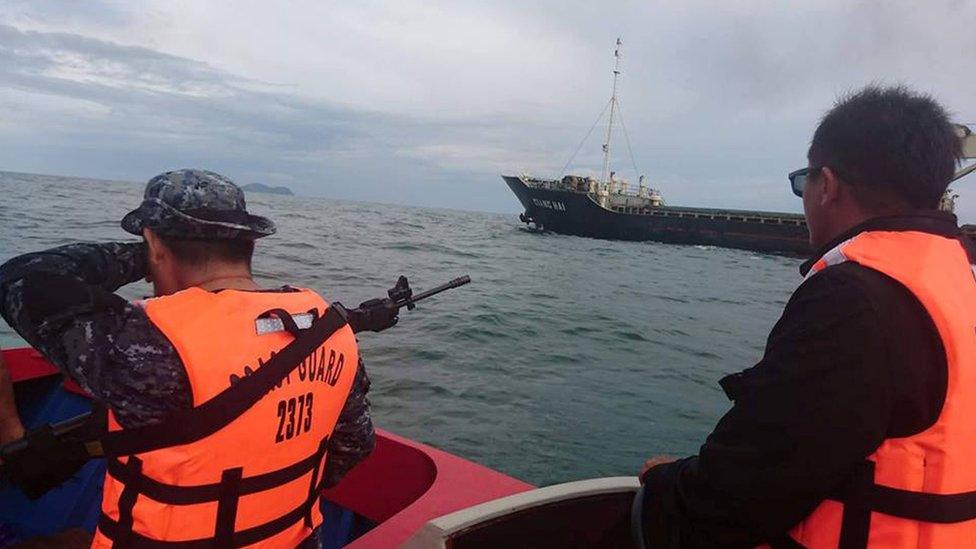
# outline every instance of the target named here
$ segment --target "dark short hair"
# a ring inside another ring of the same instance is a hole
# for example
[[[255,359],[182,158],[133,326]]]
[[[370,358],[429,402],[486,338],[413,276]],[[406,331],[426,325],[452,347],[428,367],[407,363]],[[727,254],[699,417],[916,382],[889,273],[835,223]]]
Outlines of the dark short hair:
[[[813,137],[808,156],[811,165],[831,167],[850,186],[861,205],[870,210],[890,209],[894,205],[922,209],[936,208],[953,175],[961,157],[961,142],[944,108],[929,95],[914,92],[903,86],[885,86],[872,85],[841,98],[823,117]]]
[[[191,266],[202,266],[214,261],[237,264],[245,263],[250,271],[254,248],[254,240],[250,239],[181,239],[160,236],[161,239],[166,246],[181,263]]]

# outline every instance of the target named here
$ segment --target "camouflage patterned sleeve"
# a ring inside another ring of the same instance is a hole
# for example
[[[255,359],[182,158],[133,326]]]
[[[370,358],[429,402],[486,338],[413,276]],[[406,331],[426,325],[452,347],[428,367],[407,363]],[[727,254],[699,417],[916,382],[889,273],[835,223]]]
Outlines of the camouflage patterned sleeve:
[[[158,422],[174,411],[192,406],[192,397],[184,367],[172,344],[150,321],[143,311],[112,292],[121,286],[145,276],[146,252],[143,244],[75,244],[13,258],[0,268],[0,313],[10,326],[61,370],[113,410],[122,426],[133,427]]]
[[[363,361],[360,361],[355,380],[329,442],[324,478],[325,487],[331,487],[337,484],[346,473],[370,454],[375,446],[375,435],[370,413],[370,405],[367,395],[370,383]]]
[[[145,277],[148,265],[146,246],[143,242],[119,243],[83,243],[70,244],[39,252],[31,253],[15,257],[0,267],[0,297],[5,295],[5,287],[29,275],[40,273],[71,274],[81,279],[88,285],[112,292],[125,285]]]

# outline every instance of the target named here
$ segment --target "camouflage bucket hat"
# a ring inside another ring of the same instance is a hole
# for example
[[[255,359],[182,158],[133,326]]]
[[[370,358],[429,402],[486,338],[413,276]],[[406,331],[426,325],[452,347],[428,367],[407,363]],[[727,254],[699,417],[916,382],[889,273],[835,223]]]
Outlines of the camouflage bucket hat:
[[[121,225],[126,232],[141,236],[143,228],[149,228],[161,235],[175,238],[196,239],[255,239],[273,234],[276,230],[275,224],[269,219],[247,213],[243,190],[229,179],[219,174],[204,170],[184,169],[163,173],[153,178],[147,183],[142,204],[122,218]]]

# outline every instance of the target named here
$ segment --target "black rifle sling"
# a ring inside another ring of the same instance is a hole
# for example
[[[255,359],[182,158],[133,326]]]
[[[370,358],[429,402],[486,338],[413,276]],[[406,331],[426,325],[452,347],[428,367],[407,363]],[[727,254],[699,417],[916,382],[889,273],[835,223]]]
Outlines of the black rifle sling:
[[[332,305],[323,316],[314,320],[308,329],[298,331],[295,339],[283,348],[262,366],[199,406],[176,413],[161,423],[106,433],[102,439],[102,445],[107,456],[124,456],[142,453],[162,448],[188,444],[211,435],[232,422],[255,404],[330,337],[348,323],[345,314],[339,305]],[[279,316],[287,313],[275,311]],[[285,325],[294,324],[283,320]]]

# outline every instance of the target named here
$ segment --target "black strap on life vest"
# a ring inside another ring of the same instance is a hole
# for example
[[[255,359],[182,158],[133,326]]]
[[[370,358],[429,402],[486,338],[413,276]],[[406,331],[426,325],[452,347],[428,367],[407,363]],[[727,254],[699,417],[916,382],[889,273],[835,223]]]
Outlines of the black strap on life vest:
[[[141,460],[131,455],[126,464],[115,458],[107,458],[107,473],[125,486],[119,501],[119,520],[114,520],[103,512],[98,524],[99,531],[120,547],[238,547],[255,543],[275,535],[301,521],[308,527],[312,527],[312,513],[324,484],[324,477],[318,473],[329,443],[326,437],[312,455],[283,469],[249,477],[242,477],[242,467],[223,470],[220,482],[206,485],[183,486],[164,484],[141,473]],[[212,537],[176,542],[157,540],[135,532],[132,528],[132,510],[140,494],[163,504],[182,505],[217,502],[217,516]],[[309,489],[306,497],[298,506],[276,519],[264,524],[240,531],[234,531],[239,499],[246,495],[269,490],[293,481],[310,473]]]
[[[839,549],[864,549],[868,543],[872,513],[878,513],[920,522],[947,524],[976,520],[976,491],[951,494],[938,494],[905,490],[879,485],[874,482],[875,462],[866,460],[855,469],[847,482],[828,498],[843,503],[843,515],[840,534]],[[790,547],[782,543],[781,547]],[[797,543],[795,547],[803,547]]]
[[[119,517],[118,521],[119,529],[119,535],[114,542],[121,547],[128,547],[131,543],[130,535],[133,531],[134,518],[132,513],[133,507],[138,499],[140,484],[138,479],[142,477],[141,471],[142,467],[142,461],[133,455],[128,462],[123,465],[126,475],[134,481],[125,485],[119,497],[118,505],[119,509]]]
[[[300,521],[311,526],[313,506],[317,503],[324,476],[318,474],[328,446],[328,438],[323,439],[313,454],[284,468],[250,477],[243,477],[243,469],[239,467],[223,471],[220,482],[206,485],[183,486],[166,484],[143,474],[142,463],[134,454],[195,442],[225,427],[256,403],[329,338],[348,323],[341,307],[333,305],[322,318],[316,318],[308,329],[302,331],[287,312],[277,309],[268,312],[281,318],[283,325],[296,338],[255,372],[244,377],[205,403],[184,412],[179,412],[163,423],[108,433],[102,439],[107,459],[107,472],[124,486],[118,502],[119,518],[115,520],[103,513],[99,521],[98,529],[118,547],[238,547],[253,544],[282,532]],[[217,515],[213,537],[188,541],[170,542],[152,539],[133,531],[133,509],[140,494],[164,504],[181,505],[217,502]],[[310,473],[308,495],[302,503],[284,515],[267,523],[240,531],[235,531],[238,502],[241,496],[273,489]],[[119,458],[128,455],[124,464]]]
[[[867,497],[874,482],[875,463],[870,460],[866,460],[857,466],[842,489],[838,491],[836,499],[843,503],[843,510],[839,543],[839,549],[866,548],[868,541],[872,506]]]
[[[324,478],[320,471],[321,461],[321,457],[326,454],[328,443],[328,438],[321,440],[318,452],[319,459],[314,460],[311,476],[311,480],[309,484],[309,491],[307,496],[309,500],[316,499]],[[304,519],[305,526],[309,528],[313,528],[313,520],[311,507],[309,508]]]
[[[288,313],[281,310],[270,311],[281,317],[286,329],[297,335],[295,339],[258,369],[199,406],[174,413],[164,422],[106,433],[102,439],[102,446],[107,456],[127,456],[164,448],[192,443],[211,435],[232,422],[255,404],[302,362],[307,357],[347,323],[345,312],[337,305],[333,305],[306,330],[299,330]]]
[[[161,503],[172,505],[190,505],[216,501],[221,497],[221,483],[187,486],[169,485],[140,474],[135,475],[130,472],[126,464],[115,458],[109,458],[106,463],[108,474],[126,486],[137,485],[139,493]],[[315,470],[326,448],[322,445],[317,452],[289,466],[267,473],[242,478],[239,485],[238,492],[241,496],[269,490],[295,480]]]
[[[283,531],[302,520],[303,515],[311,509],[315,502],[306,501],[288,513],[270,522],[234,533],[229,543],[218,545],[215,537],[176,541],[165,541],[153,539],[132,531],[126,533],[122,531],[118,522],[103,514],[98,523],[98,531],[112,541],[114,546],[122,548],[171,549],[204,549],[234,547],[241,547],[256,544]],[[121,535],[125,535],[129,538],[127,543],[123,544],[116,541]]]

